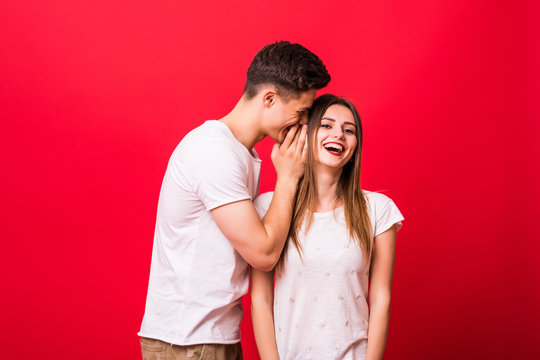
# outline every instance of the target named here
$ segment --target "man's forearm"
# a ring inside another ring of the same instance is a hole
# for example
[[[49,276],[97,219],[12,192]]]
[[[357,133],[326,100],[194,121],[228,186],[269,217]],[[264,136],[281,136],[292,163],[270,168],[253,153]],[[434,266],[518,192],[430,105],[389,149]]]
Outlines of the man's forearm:
[[[278,179],[276,185],[273,197],[268,211],[263,219],[263,223],[268,237],[267,244],[267,251],[270,257],[275,258],[275,263],[278,260],[288,235],[289,230],[294,208],[294,204],[298,181],[294,179]]]

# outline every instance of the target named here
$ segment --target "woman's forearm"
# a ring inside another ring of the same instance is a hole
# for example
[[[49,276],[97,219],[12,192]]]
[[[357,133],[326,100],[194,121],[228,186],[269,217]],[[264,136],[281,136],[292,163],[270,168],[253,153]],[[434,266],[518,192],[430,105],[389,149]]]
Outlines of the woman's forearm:
[[[382,360],[383,358],[385,348],[387,339],[390,313],[390,300],[382,302],[379,302],[371,305],[370,308],[367,351],[366,360]]]
[[[274,330],[273,307],[273,273],[262,272],[252,268],[251,271],[251,315],[255,338],[261,360],[279,360]]]
[[[390,314],[390,306],[396,238],[396,225],[376,237],[374,243],[373,255],[370,274],[369,305],[370,314],[369,317],[368,340],[366,360],[381,360],[383,357],[387,339]]]
[[[272,308],[262,304],[254,304],[252,301],[251,311],[254,333],[257,346],[261,360],[279,360],[275,336],[273,319]]]

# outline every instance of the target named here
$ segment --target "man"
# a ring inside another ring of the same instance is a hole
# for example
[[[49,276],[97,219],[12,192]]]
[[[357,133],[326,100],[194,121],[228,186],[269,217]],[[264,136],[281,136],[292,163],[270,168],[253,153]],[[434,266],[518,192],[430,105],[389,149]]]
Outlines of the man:
[[[240,343],[240,322],[243,314],[241,299],[248,289],[248,264],[259,270],[270,271],[278,259],[288,234],[297,184],[302,175],[306,150],[307,112],[313,101],[317,90],[327,85],[330,78],[323,63],[312,53],[301,45],[283,41],[266,46],[258,52],[248,70],[246,84],[243,95],[233,110],[220,120],[206,122],[186,135],[171,156],[161,189],[158,208],[146,309],[140,331],[143,359],[164,359],[166,354],[172,358],[237,359],[242,359]],[[267,214],[261,222],[252,202],[259,193],[260,158],[252,147],[267,135],[277,141],[271,155],[277,174],[275,194]]]

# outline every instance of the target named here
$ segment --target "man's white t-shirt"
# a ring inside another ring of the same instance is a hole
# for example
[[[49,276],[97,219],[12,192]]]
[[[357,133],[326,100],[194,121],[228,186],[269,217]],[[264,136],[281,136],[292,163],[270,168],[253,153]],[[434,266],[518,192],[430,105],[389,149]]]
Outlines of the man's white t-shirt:
[[[299,231],[299,241],[302,246],[302,259],[293,243],[289,241],[287,254],[281,270],[276,272],[274,294],[274,319],[275,333],[280,360],[335,359],[365,359],[367,343],[369,313],[367,300],[369,275],[369,266],[356,240],[351,240],[345,222],[343,206],[333,211],[313,214],[313,221],[308,232]],[[368,200],[368,209],[374,236],[381,234],[395,224],[400,228],[403,217],[392,200],[383,194],[364,191]],[[256,199],[255,205],[262,218],[269,207],[273,193],[265,193]]]
[[[217,121],[208,121],[186,135],[177,147],[170,158],[161,189],[158,206],[149,284],[145,312],[140,331],[138,335],[180,345],[208,343],[232,344],[240,341],[240,324],[243,314],[241,298],[248,291],[248,265],[221,232],[213,220],[210,210],[225,204],[258,197],[261,160],[253,149],[254,156],[237,140],[226,125]]]

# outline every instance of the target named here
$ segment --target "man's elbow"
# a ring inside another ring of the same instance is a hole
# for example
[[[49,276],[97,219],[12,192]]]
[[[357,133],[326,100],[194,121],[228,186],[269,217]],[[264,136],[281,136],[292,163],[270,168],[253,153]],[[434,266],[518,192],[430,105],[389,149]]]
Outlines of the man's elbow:
[[[278,248],[275,244],[268,241],[266,238],[265,241],[261,241],[257,242],[257,246],[252,248],[251,251],[243,253],[244,258],[251,266],[257,270],[264,272],[268,272],[272,270],[277,263],[279,259],[281,254],[282,248]]]
[[[268,272],[272,270],[273,270],[279,259],[279,254],[269,253],[265,253],[263,254],[259,254],[254,260],[250,262],[250,265],[257,270],[264,272]]]
[[[276,264],[276,261],[274,261],[267,259],[260,259],[250,264],[251,266],[257,270],[264,272],[268,272],[272,270]]]

